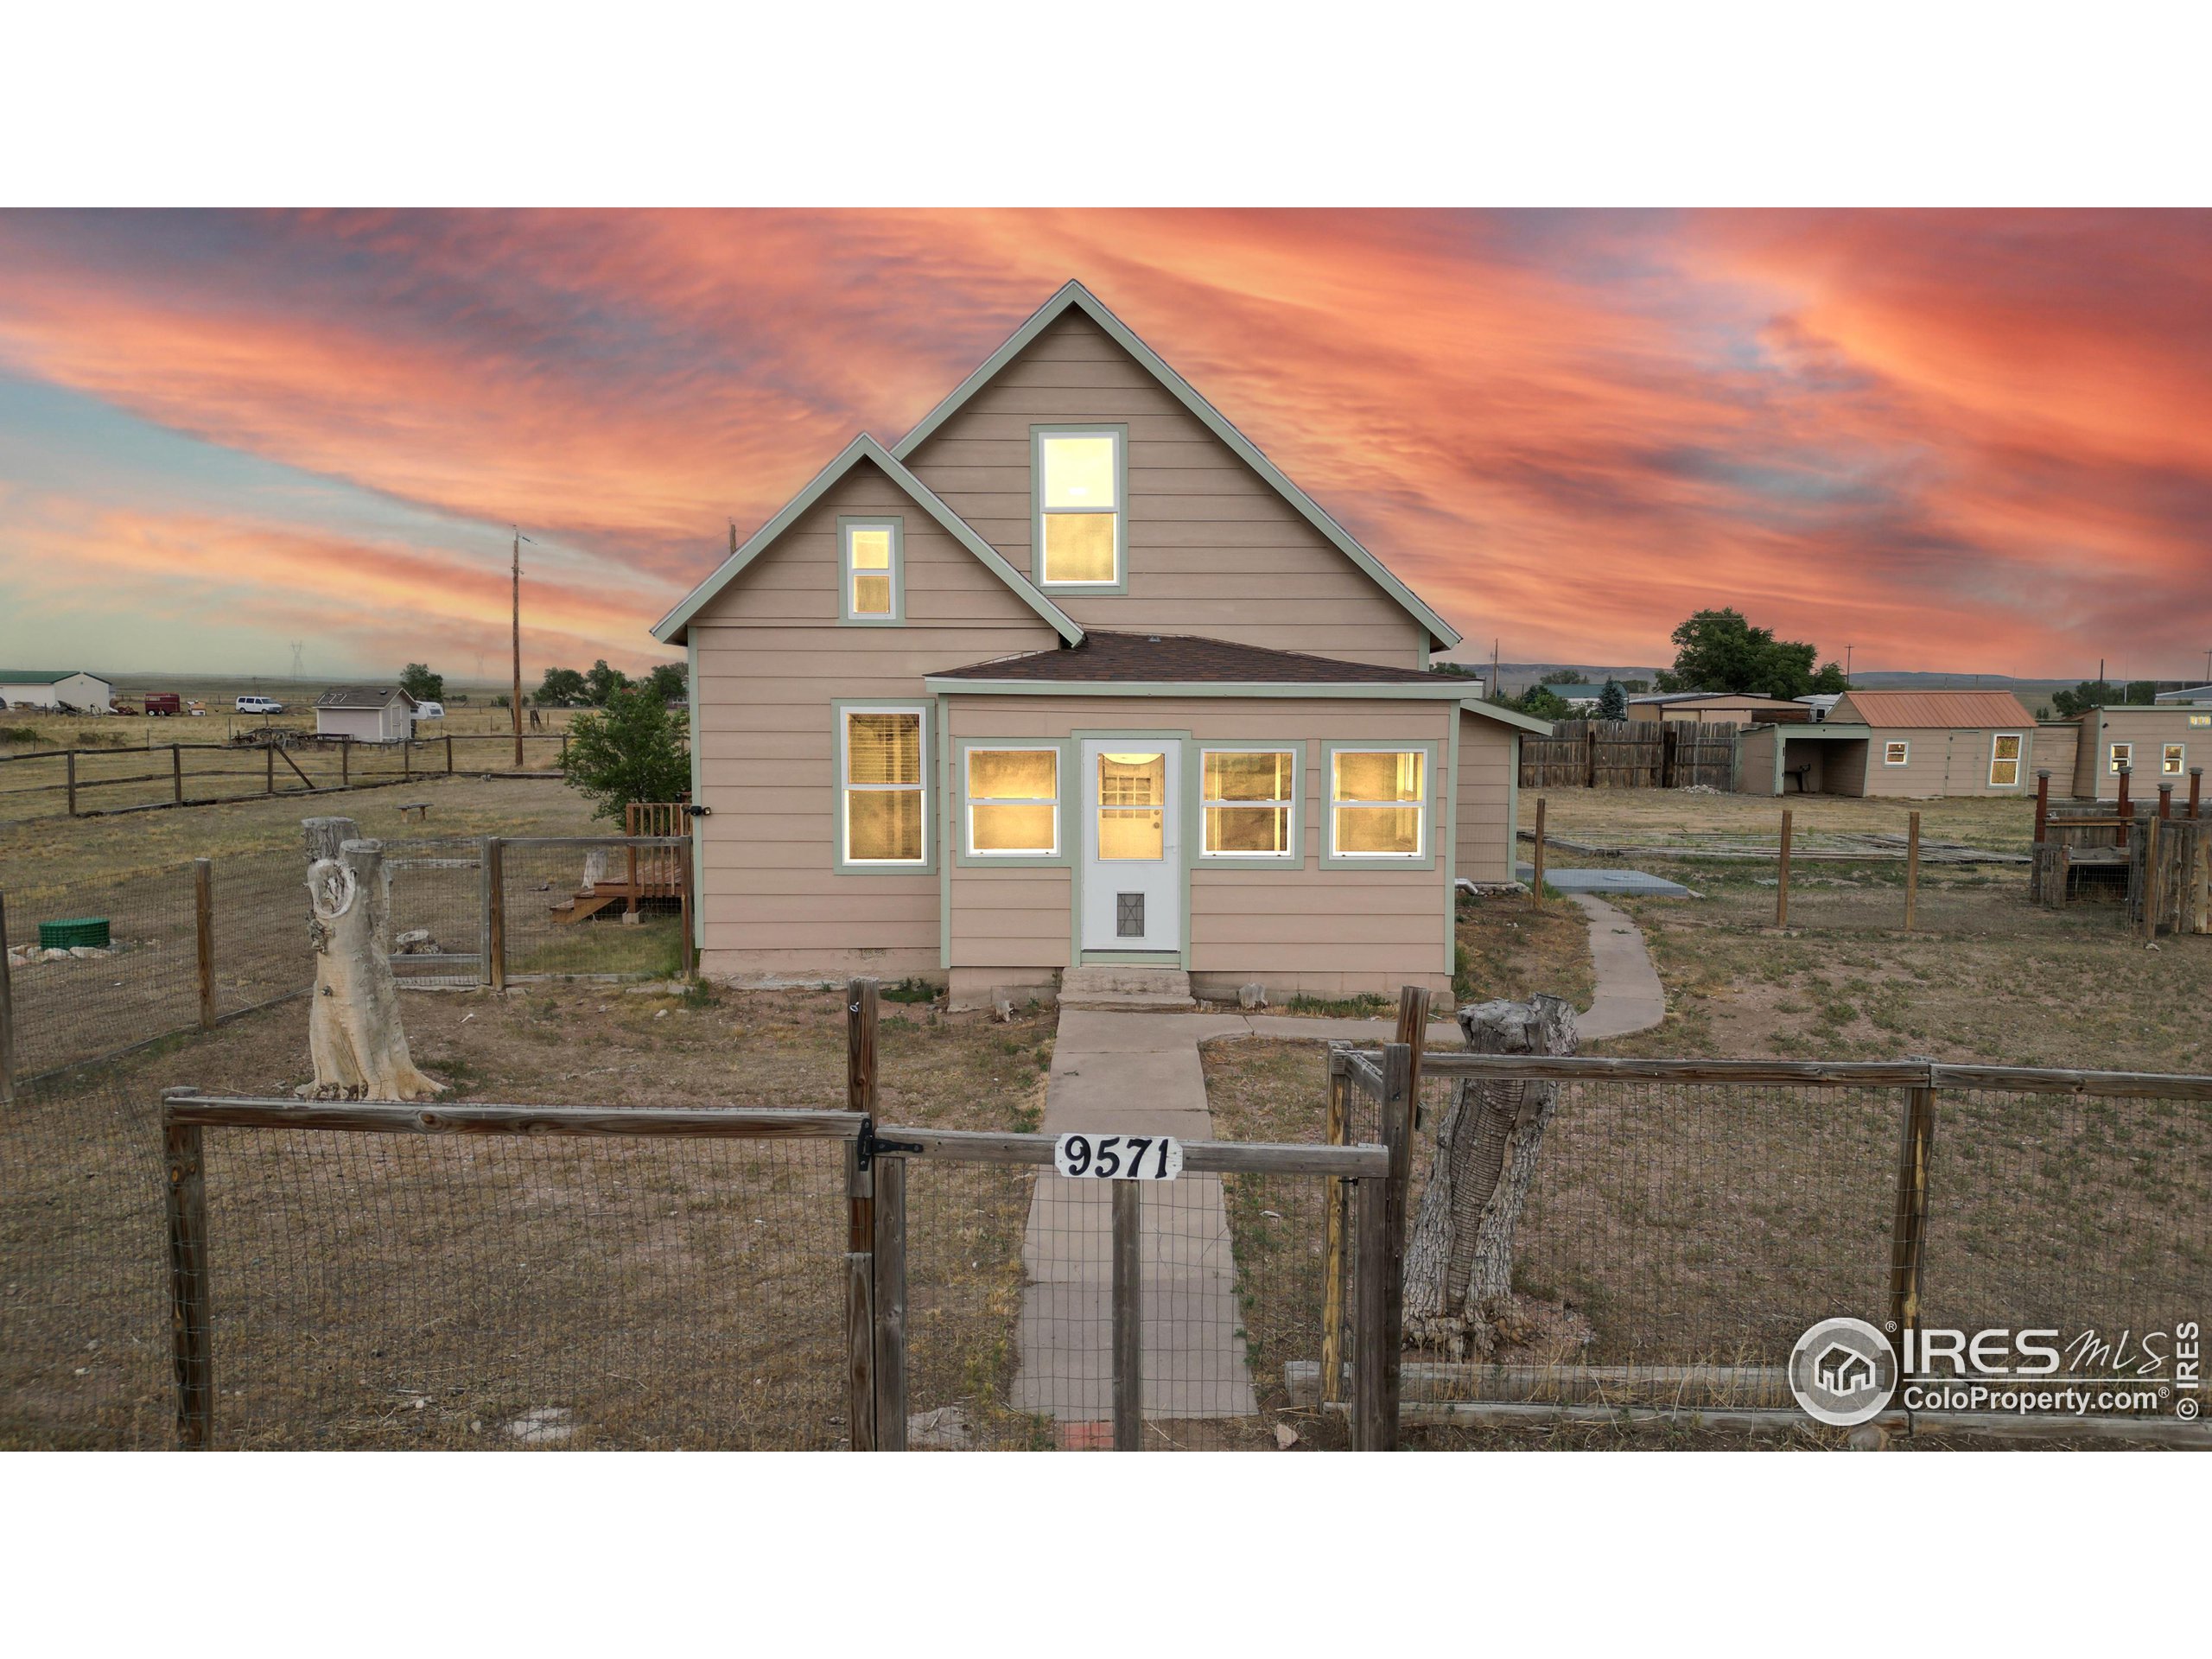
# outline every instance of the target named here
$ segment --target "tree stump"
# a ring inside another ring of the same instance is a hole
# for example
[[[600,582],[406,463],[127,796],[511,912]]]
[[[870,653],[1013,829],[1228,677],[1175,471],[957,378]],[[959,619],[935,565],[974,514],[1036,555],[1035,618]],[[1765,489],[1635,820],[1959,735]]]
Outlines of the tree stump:
[[[1417,1346],[1446,1350],[1454,1358],[1488,1357],[1496,1345],[1496,1313],[1510,1293],[1516,1233],[1547,1127],[1556,1107],[1557,1084],[1547,1082],[1497,1082],[1461,1079],[1439,1127],[1433,1166],[1407,1249],[1404,1307],[1407,1337]],[[1560,1056],[1573,1052],[1577,1043],[1573,1007],[1559,998],[1541,994],[1525,1003],[1498,1001],[1463,1007],[1458,1015],[1470,1052]]]
[[[317,969],[308,1033],[315,1080],[298,1092],[315,1099],[410,1101],[435,1097],[444,1088],[414,1066],[404,1031],[394,977],[386,955],[390,891],[379,842],[355,838],[356,823],[347,817],[305,819],[308,887],[313,913],[308,932]]]

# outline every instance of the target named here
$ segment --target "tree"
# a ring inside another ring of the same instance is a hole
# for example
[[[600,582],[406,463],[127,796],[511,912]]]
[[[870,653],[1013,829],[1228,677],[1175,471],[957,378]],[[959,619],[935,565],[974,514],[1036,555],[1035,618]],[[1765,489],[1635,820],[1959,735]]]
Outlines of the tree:
[[[583,675],[583,695],[594,707],[607,707],[615,693],[629,687],[632,682],[620,670],[612,669],[603,658],[596,661],[592,668]]]
[[[2081,682],[2072,690],[2061,690],[2053,694],[2052,702],[2062,719],[2071,720],[2093,708],[2120,703],[2123,700],[2120,690],[2106,680]]]
[[[1609,677],[1605,683],[1599,695],[1598,708],[1599,718],[1610,721],[1619,721],[1627,719],[1627,696],[1624,687],[1617,681]]]
[[[1751,627],[1741,613],[1727,608],[1697,612],[1675,629],[1670,638],[1679,649],[1673,670],[1661,672],[1658,682],[1662,691],[1751,692],[1785,699],[1806,696],[1813,687],[1815,647],[1810,643],[1778,640],[1770,629]]]
[[[1581,685],[1588,683],[1580,671],[1570,668],[1559,668],[1548,671],[1540,677],[1540,683],[1546,685]]]
[[[549,667],[536,694],[536,701],[542,705],[564,706],[585,696],[585,677],[581,672],[569,668]]]
[[[688,666],[683,661],[654,665],[643,683],[650,692],[665,701],[685,698],[688,688]]]
[[[1809,689],[1811,693],[1821,695],[1840,695],[1850,690],[1849,683],[1839,664],[1832,661],[1823,665],[1813,679]]]
[[[1573,713],[1571,707],[1548,686],[1540,683],[1528,688],[1519,697],[1502,699],[1505,705],[1537,718],[1555,721],[1567,718]]]
[[[312,913],[308,933],[315,965],[315,988],[309,1007],[308,1041],[315,1080],[298,1091],[316,1099],[416,1100],[435,1096],[444,1087],[416,1067],[404,1034],[394,976],[390,965],[389,890],[379,841],[359,839],[356,821],[340,817],[304,819]]]
[[[595,802],[594,816],[620,823],[629,802],[674,802],[689,791],[688,714],[671,709],[646,686],[625,687],[613,691],[602,709],[578,715],[569,728],[566,753],[561,764],[569,783]]]
[[[2125,702],[2129,704],[2147,706],[2155,704],[2158,682],[2145,680],[2127,683],[2125,692]]]
[[[410,663],[402,671],[398,678],[399,689],[417,702],[443,702],[444,686],[442,676],[430,671],[425,664]]]

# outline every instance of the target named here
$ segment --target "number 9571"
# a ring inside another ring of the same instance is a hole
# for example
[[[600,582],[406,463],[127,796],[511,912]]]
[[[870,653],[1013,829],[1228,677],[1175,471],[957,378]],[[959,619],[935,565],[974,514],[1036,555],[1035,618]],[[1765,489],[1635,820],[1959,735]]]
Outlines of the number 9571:
[[[1152,1137],[1138,1135],[1070,1134],[1058,1136],[1055,1149],[1055,1164],[1059,1174],[1069,1178],[1154,1180],[1175,1179],[1182,1170],[1183,1153],[1179,1141],[1170,1136]]]

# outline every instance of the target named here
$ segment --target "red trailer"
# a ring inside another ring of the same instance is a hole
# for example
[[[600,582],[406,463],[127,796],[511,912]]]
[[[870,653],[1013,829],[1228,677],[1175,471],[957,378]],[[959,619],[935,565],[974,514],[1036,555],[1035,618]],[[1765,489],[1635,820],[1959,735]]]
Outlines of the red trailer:
[[[181,715],[183,711],[181,695],[174,693],[149,693],[143,699],[144,714],[148,715]]]

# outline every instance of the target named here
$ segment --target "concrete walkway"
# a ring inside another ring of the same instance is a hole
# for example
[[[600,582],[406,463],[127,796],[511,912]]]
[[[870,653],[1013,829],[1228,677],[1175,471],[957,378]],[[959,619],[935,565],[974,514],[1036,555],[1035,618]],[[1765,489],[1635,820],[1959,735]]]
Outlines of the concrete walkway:
[[[1175,1419],[1247,1416],[1257,1411],[1242,1333],[1233,1257],[1220,1177],[1190,1174],[1140,1186],[1142,1372],[1146,1417]],[[1198,1048],[1205,1040],[1244,1035],[1306,1040],[1388,1041],[1395,1020],[1317,1019],[1253,1014],[1146,1014],[1063,1008],[1059,1017],[1042,1130],[1054,1135],[1078,1131],[1213,1139]],[[1036,1180],[1024,1241],[1025,1283],[1019,1328],[1020,1358],[1011,1404],[1068,1423],[1103,1424],[1111,1420],[1110,1183],[1044,1175]],[[1601,898],[1572,895],[1588,917],[1596,995],[1576,1024],[1586,1041],[1656,1027],[1665,1015],[1664,995],[1639,932],[1627,916]],[[1462,1046],[1456,1021],[1435,1021],[1428,1027],[1427,1046],[1441,1051]]]

